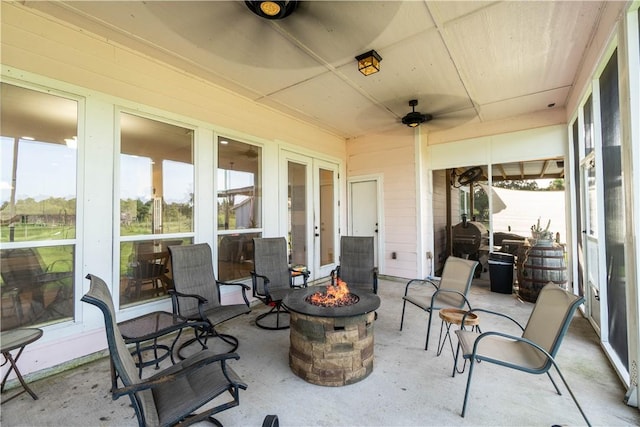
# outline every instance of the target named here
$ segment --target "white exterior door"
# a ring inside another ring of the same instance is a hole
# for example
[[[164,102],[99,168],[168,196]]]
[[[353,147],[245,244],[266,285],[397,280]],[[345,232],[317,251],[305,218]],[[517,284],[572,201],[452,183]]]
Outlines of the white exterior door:
[[[374,236],[374,242],[375,265],[381,270],[382,269],[381,262],[379,255],[381,248],[381,232],[382,228],[379,204],[380,197],[379,196],[380,180],[376,177],[370,178],[354,180],[350,180],[349,185],[348,228],[348,233],[342,233],[343,235],[362,236]]]

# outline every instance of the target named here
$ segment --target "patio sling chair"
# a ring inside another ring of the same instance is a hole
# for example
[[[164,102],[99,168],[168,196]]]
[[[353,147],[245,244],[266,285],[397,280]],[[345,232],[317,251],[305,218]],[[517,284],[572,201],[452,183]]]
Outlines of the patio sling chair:
[[[583,298],[561,289],[557,284],[549,283],[540,292],[527,324],[524,328],[516,320],[505,314],[478,308],[469,312],[483,312],[503,317],[512,321],[523,331],[521,337],[500,332],[490,331],[479,333],[466,330],[456,330],[460,345],[456,354],[456,362],[460,351],[464,359],[470,360],[470,366],[461,416],[464,417],[468,400],[472,376],[476,362],[482,361],[534,374],[547,374],[557,393],[561,394],[549,371],[553,365],[587,424],[591,425],[561,372],[554,358],[558,351],[561,343],[578,306],[583,302]],[[456,376],[454,367],[452,376]]]
[[[268,312],[258,315],[255,321],[257,326],[264,329],[277,330],[289,328],[289,312],[282,304],[284,297],[293,290],[307,286],[308,271],[295,271],[290,267],[288,262],[287,243],[285,237],[274,237],[272,238],[254,238],[254,268],[251,272],[253,291],[253,296],[272,308]],[[303,285],[295,285],[293,277],[301,274],[303,278]],[[269,320],[275,315],[275,322]]]
[[[335,286],[335,279],[339,279],[345,282],[350,290],[363,290],[377,294],[378,280],[378,273],[374,257],[374,238],[366,236],[341,236],[340,245],[340,264],[331,273],[331,282]]]
[[[426,342],[425,343],[425,351],[428,347],[431,325],[434,312],[446,307],[462,309],[465,305],[470,309],[471,307],[467,297],[478,261],[462,259],[457,257],[449,256],[446,260],[441,279],[413,279],[408,282],[405,288],[400,328],[402,332],[406,305],[410,303],[428,313]]]
[[[139,426],[153,426],[188,425],[205,420],[221,425],[212,415],[239,405],[239,390],[247,387],[228,364],[229,360],[240,358],[234,353],[216,354],[209,350],[202,351],[145,379],[139,379],[135,362],[118,329],[112,298],[107,286],[103,280],[89,273],[90,289],[80,300],[97,307],[103,312],[106,335],[112,366],[123,386],[118,388],[116,383],[111,391],[114,401],[124,395],[129,396],[137,417]],[[232,399],[216,400],[215,407],[208,404],[215,398],[228,392]],[[196,414],[203,406],[205,409]]]
[[[230,335],[216,332],[216,327],[224,322],[251,311],[246,293],[250,286],[240,283],[231,283],[218,281],[214,274],[211,247],[206,243],[188,245],[168,246],[171,254],[171,268],[173,277],[174,289],[168,291],[172,299],[173,312],[189,320],[204,321],[206,326],[194,328],[196,337],[186,341],[179,346],[177,354],[183,360],[182,350],[197,341],[205,348],[208,337],[216,337],[231,345],[230,353],[238,348],[238,339]],[[236,286],[240,288],[245,303],[222,305],[220,291],[222,286]]]

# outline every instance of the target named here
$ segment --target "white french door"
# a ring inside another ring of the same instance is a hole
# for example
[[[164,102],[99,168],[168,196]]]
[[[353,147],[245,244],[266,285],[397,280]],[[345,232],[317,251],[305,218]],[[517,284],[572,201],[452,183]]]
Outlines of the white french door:
[[[338,225],[338,164],[287,151],[282,151],[281,162],[281,207],[282,217],[281,228],[285,231],[289,246],[291,265],[304,265],[309,267],[311,280],[327,276],[336,265],[336,240]]]

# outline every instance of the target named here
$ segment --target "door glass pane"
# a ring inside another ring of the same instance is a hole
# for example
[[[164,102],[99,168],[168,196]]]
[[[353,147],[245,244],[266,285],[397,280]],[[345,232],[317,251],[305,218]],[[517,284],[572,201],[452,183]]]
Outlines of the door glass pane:
[[[170,264],[167,247],[174,244],[191,243],[192,237],[175,238],[167,235],[193,232],[194,186],[194,168],[192,156],[193,130],[127,113],[120,114],[121,139],[120,174],[120,237],[125,237],[120,245],[120,301],[122,306],[161,297],[167,297],[167,291],[172,285],[170,277]]]
[[[576,239],[578,256],[576,261],[578,265],[577,268],[577,289],[579,295],[584,296],[585,294],[583,270],[584,271],[584,251],[582,213],[582,199],[580,191],[575,191],[575,204],[578,208],[575,213],[576,217],[576,223],[574,231]],[[573,177],[575,183],[580,183],[580,156],[579,129],[578,120],[576,119],[571,126],[572,138],[573,142],[572,147],[574,155],[574,172]]]
[[[618,77],[617,54],[614,52],[600,78],[600,87],[602,146],[604,214],[604,233],[606,256],[607,280],[607,295],[609,331],[609,340],[625,367],[629,367],[628,358],[626,299],[626,269],[624,249],[625,224],[626,220],[624,191],[622,171],[621,134],[618,83]]]
[[[319,172],[320,190],[320,205],[319,209],[320,213],[320,265],[327,265],[334,262],[335,246],[334,221],[335,216],[334,179],[334,171],[320,168]]]
[[[218,140],[217,199],[218,245],[218,275],[220,280],[226,281],[249,277],[253,266],[253,237],[261,237],[261,231],[255,231],[262,227],[261,209],[262,201],[261,192],[262,174],[262,148],[221,136]]]
[[[292,162],[288,162],[288,196],[289,226],[289,260],[291,265],[307,265],[307,243],[306,239],[307,233],[307,166],[302,164]]]
[[[585,156],[593,152],[594,148],[594,139],[593,120],[593,116],[592,95],[590,95],[585,103],[583,109],[585,138],[584,140],[585,152]]]
[[[1,328],[5,330],[20,327],[47,324],[72,319],[74,311],[74,273],[76,226],[77,121],[78,103],[74,100],[2,83],[0,167],[0,234],[1,242],[0,259],[2,310]],[[26,241],[39,243],[25,246]]]

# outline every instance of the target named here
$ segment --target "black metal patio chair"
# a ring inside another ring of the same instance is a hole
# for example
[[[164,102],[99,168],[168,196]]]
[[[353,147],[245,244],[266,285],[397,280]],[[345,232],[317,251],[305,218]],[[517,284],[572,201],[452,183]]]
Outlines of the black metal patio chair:
[[[185,319],[205,322],[206,326],[194,328],[196,336],[180,345],[177,352],[180,358],[184,358],[181,350],[197,341],[206,349],[206,340],[210,337],[219,338],[233,347],[227,351],[234,352],[238,346],[238,339],[232,335],[220,333],[216,330],[217,326],[240,315],[247,314],[251,312],[246,292],[250,287],[241,283],[233,283],[218,281],[214,274],[211,247],[206,243],[189,245],[169,246],[171,255],[171,267],[173,278],[174,289],[168,291],[172,298],[173,312]],[[244,304],[221,304],[221,286],[235,286],[240,288]]]
[[[90,274],[86,277],[91,281],[90,290],[82,297],[82,301],[97,307],[103,312],[107,342],[112,365],[122,385],[111,390],[113,400],[128,395],[136,414],[139,426],[169,426],[179,424],[183,426],[206,420],[220,426],[222,425],[213,415],[239,405],[239,390],[248,388],[229,365],[229,361],[240,359],[236,353],[216,354],[209,350],[204,350],[145,379],[139,379],[135,362],[131,354],[118,330],[112,298],[108,288],[104,281],[96,276]],[[228,393],[230,399],[221,397]]]
[[[374,242],[374,238],[369,236],[341,236],[340,245],[340,263],[331,273],[331,281],[335,286],[335,282],[338,278],[347,283],[348,288],[353,291],[358,290],[363,290],[377,294],[378,280],[378,271],[375,265]]]
[[[255,321],[258,327],[271,330],[285,329],[289,328],[289,313],[282,304],[284,298],[291,290],[307,287],[308,271],[296,271],[289,266],[286,239],[282,237],[273,237],[271,238],[254,238],[254,269],[251,273],[253,288],[253,296],[272,308],[268,312],[260,314]],[[294,278],[300,275],[304,278],[302,285],[295,285]],[[275,322],[271,322],[272,317],[275,317]]]

